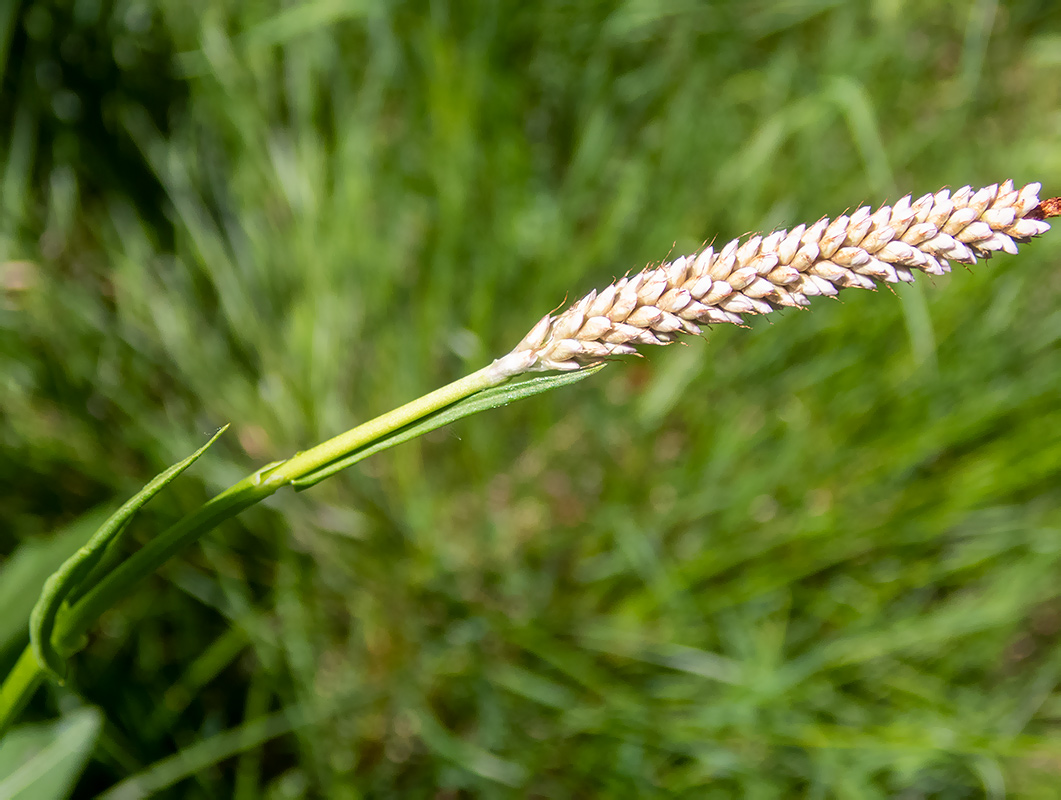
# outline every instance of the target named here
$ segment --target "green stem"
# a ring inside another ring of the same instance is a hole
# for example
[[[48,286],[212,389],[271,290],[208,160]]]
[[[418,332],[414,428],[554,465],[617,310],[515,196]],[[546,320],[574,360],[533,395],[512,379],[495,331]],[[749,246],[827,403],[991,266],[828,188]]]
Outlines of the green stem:
[[[268,473],[265,482],[278,487],[305,476],[406,425],[475,393],[502,383],[509,376],[499,373],[491,365],[445,386],[365,423],[308,450],[297,454]]]
[[[78,641],[102,613],[126,595],[138,581],[154,572],[173,555],[219,524],[269,496],[292,481],[305,476],[391,432],[470,395],[501,382],[491,369],[487,367],[350,430],[274,466],[265,467],[211,499],[196,512],[149,541],[104,577],[59,620],[56,628],[58,640],[69,647],[79,650]]]
[[[27,645],[0,687],[0,740],[18,716],[44,678],[44,671],[34,654],[31,647]]]
[[[273,494],[280,488],[321,469],[397,430],[462,399],[504,382],[512,375],[495,363],[348,431],[276,465],[270,465],[249,476],[208,501],[194,513],[155,537],[104,576],[71,607],[57,617],[53,637],[62,652],[71,654],[81,648],[83,637],[103,612],[125,597],[136,583],[154,572],[173,555],[228,519]],[[7,730],[43,679],[44,670],[28,647],[0,686],[0,737]]]

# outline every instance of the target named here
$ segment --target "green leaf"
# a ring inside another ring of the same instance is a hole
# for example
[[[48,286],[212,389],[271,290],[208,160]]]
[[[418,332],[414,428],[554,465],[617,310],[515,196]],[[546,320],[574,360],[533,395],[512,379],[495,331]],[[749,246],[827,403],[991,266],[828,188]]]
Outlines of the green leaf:
[[[84,546],[63,563],[61,567],[46,580],[43,590],[30,615],[30,640],[35,655],[42,667],[61,683],[65,676],[65,661],[52,640],[56,619],[64,602],[83,584],[94,583],[99,576],[94,574],[92,582],[86,579],[103,558],[108,548],[118,537],[136,513],[153,497],[200,457],[227,429],[227,425],[218,430],[210,440],[191,455],[159,474],[104,522]]]
[[[0,798],[7,800],[60,800],[69,796],[78,777],[83,771],[101,728],[102,716],[95,708],[87,707],[75,711],[52,723],[25,725],[12,729],[0,744]]]
[[[48,539],[34,539],[21,544],[7,560],[0,564],[0,616],[0,653],[15,645],[23,646],[30,614],[48,576],[57,570],[71,552],[83,545],[106,518],[107,509],[100,508],[87,513]]]
[[[420,436],[465,417],[581,381],[603,369],[607,365],[603,364],[581,370],[531,379],[487,389],[453,404],[408,426],[377,440],[370,445],[291,482],[297,491],[302,491],[376,453]]]

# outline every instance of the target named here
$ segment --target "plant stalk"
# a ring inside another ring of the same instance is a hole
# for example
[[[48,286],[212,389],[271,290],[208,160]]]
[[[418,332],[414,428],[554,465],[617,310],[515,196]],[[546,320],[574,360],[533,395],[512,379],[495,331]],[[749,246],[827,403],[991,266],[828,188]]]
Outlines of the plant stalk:
[[[172,556],[214,528],[294,481],[303,478],[400,429],[456,402],[507,380],[513,373],[499,360],[488,366],[279,463],[262,468],[209,500],[195,512],[148,541],[145,545],[119,564],[85,592],[75,604],[61,612],[56,620],[53,638],[62,654],[69,655],[82,648],[85,635],[102,613],[125,597],[138,582],[153,573]],[[45,671],[28,646],[0,686],[0,738],[6,732],[44,679]]]
[[[33,694],[44,679],[45,673],[43,668],[36,658],[31,647],[27,645],[0,687],[0,742],[8,729],[29,701]]]

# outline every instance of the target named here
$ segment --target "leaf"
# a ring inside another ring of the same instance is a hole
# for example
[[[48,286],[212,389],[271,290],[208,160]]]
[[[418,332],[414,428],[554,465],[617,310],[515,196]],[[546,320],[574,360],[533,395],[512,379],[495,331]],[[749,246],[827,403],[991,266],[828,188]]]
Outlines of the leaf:
[[[29,540],[20,545],[10,557],[0,565],[0,616],[0,653],[17,644],[22,647],[32,609],[48,576],[57,570],[70,553],[85,543],[106,517],[106,509],[95,509],[80,517],[50,538]]]
[[[108,547],[116,540],[135,514],[153,497],[200,457],[227,429],[227,425],[218,430],[210,440],[191,455],[158,475],[106,520],[85,544],[45,581],[43,590],[30,615],[30,641],[35,655],[42,667],[61,683],[65,675],[65,660],[55,647],[52,637],[57,616],[65,600],[78,589],[104,556]]]
[[[0,797],[4,800],[58,800],[69,797],[76,781],[86,764],[101,728],[102,721],[101,714],[95,708],[87,707],[77,710],[52,723],[25,725],[12,729],[0,744]]]
[[[304,490],[376,453],[415,438],[465,417],[584,380],[604,368],[602,364],[572,372],[541,377],[487,389],[453,404],[435,413],[378,440],[370,445],[302,477],[291,481],[291,485],[298,491]]]

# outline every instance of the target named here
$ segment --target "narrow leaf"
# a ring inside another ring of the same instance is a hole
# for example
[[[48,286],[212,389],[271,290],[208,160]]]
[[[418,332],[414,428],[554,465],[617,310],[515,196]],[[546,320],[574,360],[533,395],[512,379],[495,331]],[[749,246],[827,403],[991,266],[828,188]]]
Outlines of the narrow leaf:
[[[91,535],[106,518],[109,509],[97,508],[80,517],[49,538],[35,538],[25,541],[5,560],[0,561],[0,610],[0,654],[16,645],[21,646],[25,643],[28,621],[35,602],[47,578],[61,566],[69,554],[88,541]]]
[[[81,585],[85,578],[102,559],[108,547],[119,535],[135,514],[153,497],[200,457],[227,429],[227,425],[218,430],[210,440],[191,455],[158,475],[106,520],[85,544],[45,581],[43,590],[30,616],[30,637],[32,649],[41,666],[62,683],[65,676],[65,660],[56,649],[52,640],[57,615],[64,602]]]

